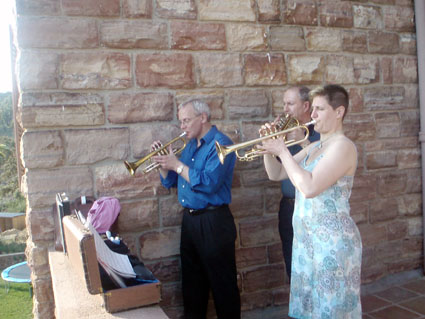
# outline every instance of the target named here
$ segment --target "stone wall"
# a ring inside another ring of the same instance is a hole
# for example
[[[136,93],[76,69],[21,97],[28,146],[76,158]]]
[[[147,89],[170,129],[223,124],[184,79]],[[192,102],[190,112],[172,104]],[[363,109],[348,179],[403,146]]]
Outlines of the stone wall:
[[[17,50],[15,71],[17,103],[15,107],[19,129],[21,163],[25,169],[21,185],[27,197],[28,258],[33,274],[35,318],[52,318],[54,310],[47,253],[54,241],[53,205],[56,192],[66,192],[71,199],[80,196],[116,196],[122,205],[118,228],[131,250],[146,262],[163,284],[161,305],[172,319],[182,315],[179,264],[180,207],[174,194],[161,187],[157,174],[130,176],[121,162],[126,159],[134,160],[145,154],[154,139],[169,140],[179,133],[176,106],[186,98],[196,96],[210,102],[213,122],[236,142],[254,138],[260,125],[282,112],[282,93],[288,85],[303,84],[313,87],[325,83],[343,84],[350,91],[351,105],[346,121],[347,134],[356,143],[359,153],[358,169],[352,194],[352,215],[359,225],[364,245],[362,280],[367,283],[390,274],[422,267],[422,234],[420,146],[418,142],[419,120],[416,47],[413,0],[256,0],[16,0],[15,46]],[[280,191],[279,185],[268,181],[261,161],[237,164],[234,178],[232,210],[237,222],[237,263],[244,316],[261,317],[262,309],[269,314],[286,311],[289,288],[285,274],[277,225],[277,214]]]

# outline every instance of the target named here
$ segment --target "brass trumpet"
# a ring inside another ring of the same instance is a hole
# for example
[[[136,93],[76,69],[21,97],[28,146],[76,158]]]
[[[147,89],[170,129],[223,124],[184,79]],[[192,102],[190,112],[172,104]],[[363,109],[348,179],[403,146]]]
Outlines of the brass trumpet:
[[[159,167],[159,164],[152,162],[152,157],[158,155],[168,155],[168,146],[180,140],[183,140],[183,145],[177,149],[173,149],[174,154],[180,154],[186,146],[186,141],[184,138],[187,132],[183,132],[183,133],[163,145],[159,148],[153,151],[144,157],[134,162],[124,161],[124,164],[131,175],[134,176],[137,168],[149,160],[148,165],[142,169],[143,175]]]
[[[285,138],[285,144],[287,147],[301,143],[308,139],[309,135],[309,131],[308,126],[312,124],[316,124],[314,120],[304,124],[305,125],[299,125],[299,123],[296,119],[288,118],[287,123],[290,119],[291,121],[295,120],[296,125],[287,129],[288,125],[284,125],[282,130],[278,131],[277,132],[248,141],[240,143],[227,146],[220,145],[216,140],[216,144],[215,142],[216,149],[220,162],[223,164],[226,156],[234,151],[239,161],[252,161],[263,154],[257,154],[259,150],[254,147],[243,155],[239,155],[238,151],[249,146],[253,145],[258,144],[264,140],[271,138],[275,138],[281,135],[284,135],[288,133],[297,129],[301,129],[305,130],[305,134],[304,138],[297,140],[291,140],[287,141]]]

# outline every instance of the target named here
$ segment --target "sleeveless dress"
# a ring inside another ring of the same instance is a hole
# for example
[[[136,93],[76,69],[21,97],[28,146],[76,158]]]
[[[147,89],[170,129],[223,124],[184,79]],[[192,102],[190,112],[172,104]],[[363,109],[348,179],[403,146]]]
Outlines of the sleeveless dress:
[[[360,319],[362,315],[360,296],[360,281],[362,245],[359,231],[355,223],[349,215],[350,211],[349,200],[353,183],[353,176],[344,176],[329,188],[314,198],[305,198],[302,193],[297,190],[293,221],[294,233],[290,293],[289,316],[295,318],[310,319]],[[311,172],[323,156],[323,154],[307,165],[308,154],[302,163],[302,167]],[[312,148],[321,146],[320,142]]]

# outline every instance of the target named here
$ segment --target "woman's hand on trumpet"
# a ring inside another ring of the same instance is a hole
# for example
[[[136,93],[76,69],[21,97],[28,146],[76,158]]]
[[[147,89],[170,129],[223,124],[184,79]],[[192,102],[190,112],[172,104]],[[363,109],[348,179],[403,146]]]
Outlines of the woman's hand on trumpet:
[[[256,147],[259,151],[260,154],[268,154],[273,155],[277,157],[281,155],[283,151],[284,152],[288,150],[283,136],[277,136],[279,137],[266,139],[262,141],[262,144],[256,146]]]

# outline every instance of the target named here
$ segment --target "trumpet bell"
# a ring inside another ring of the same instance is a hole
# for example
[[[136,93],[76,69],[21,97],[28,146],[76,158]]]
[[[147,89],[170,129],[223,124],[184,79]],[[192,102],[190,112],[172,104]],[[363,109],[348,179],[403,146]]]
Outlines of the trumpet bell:
[[[124,164],[127,169],[132,176],[134,176],[135,173],[138,166],[135,165],[135,162],[132,162],[124,161]]]

